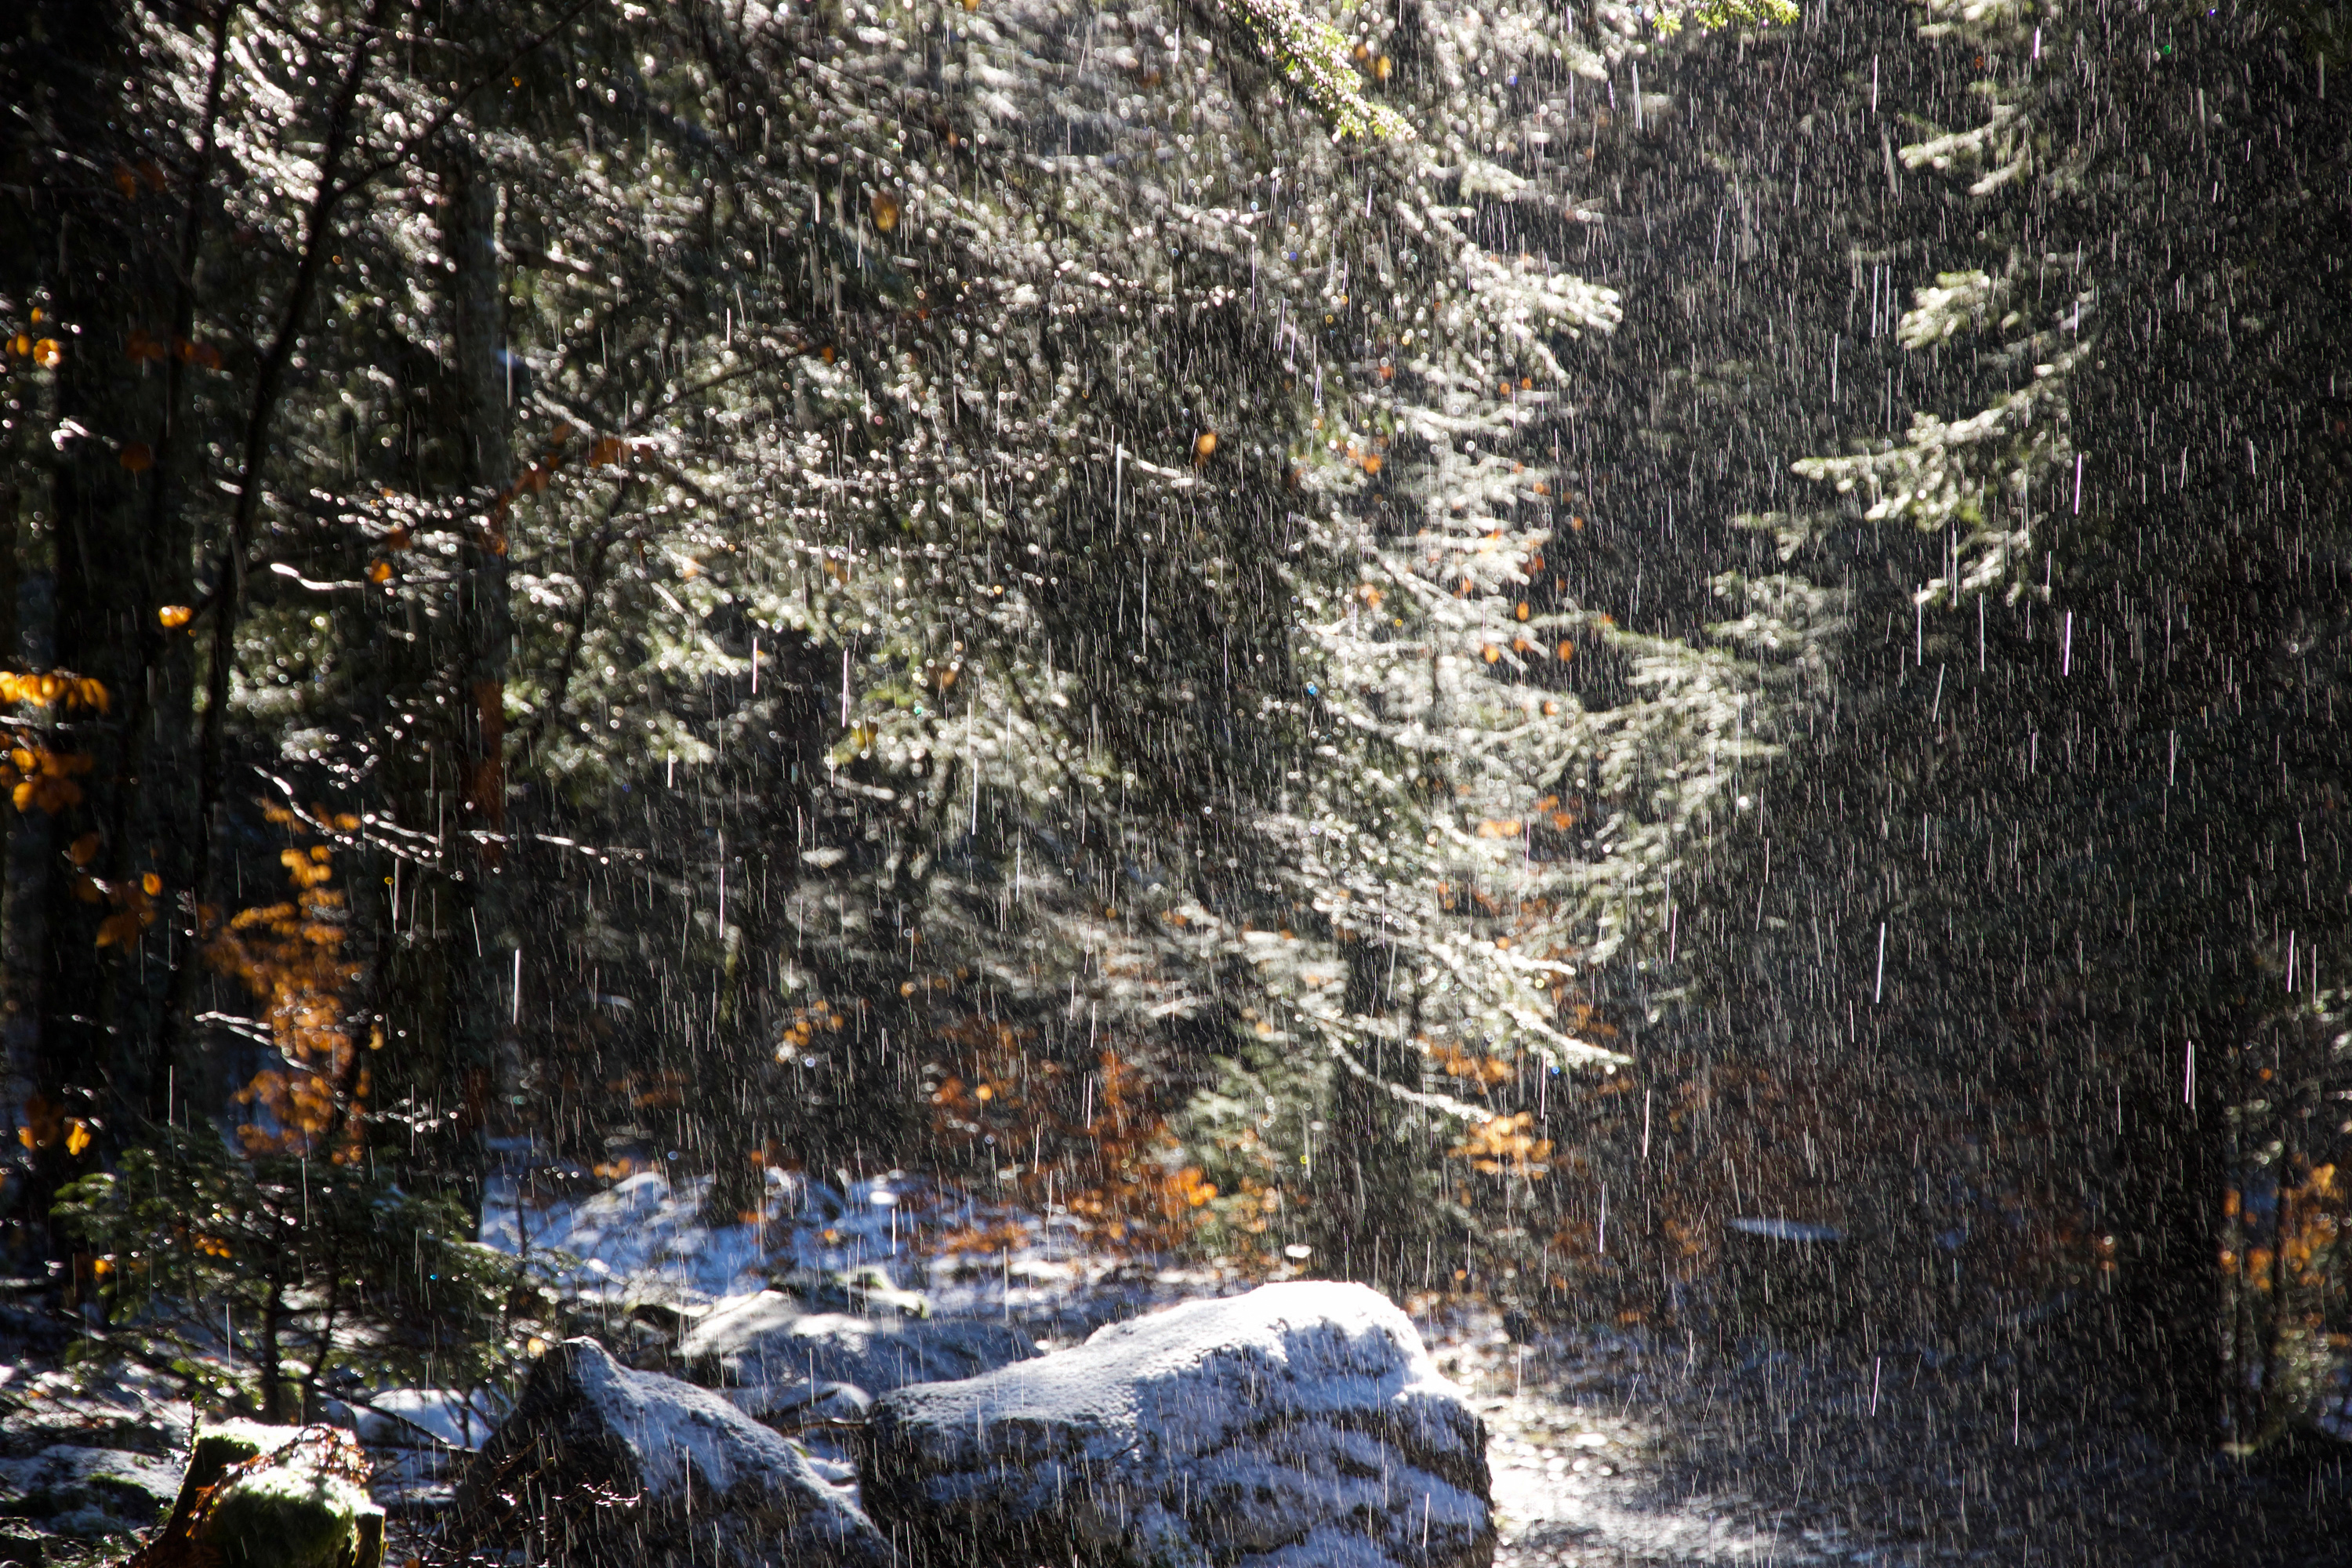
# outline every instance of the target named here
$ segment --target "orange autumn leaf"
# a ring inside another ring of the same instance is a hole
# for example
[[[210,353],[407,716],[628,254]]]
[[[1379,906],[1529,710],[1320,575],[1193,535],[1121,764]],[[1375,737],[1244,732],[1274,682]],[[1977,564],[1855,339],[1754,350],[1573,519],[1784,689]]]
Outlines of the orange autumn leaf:
[[[159,624],[166,629],[178,629],[188,625],[193,618],[194,611],[190,605],[167,605],[159,607],[157,613]]]
[[[97,832],[89,832],[73,840],[67,849],[68,858],[76,868],[88,868],[96,858],[100,846],[100,837]]]
[[[125,445],[119,455],[120,466],[134,474],[146,471],[153,466],[154,458],[152,450],[146,443],[134,441]]]
[[[116,945],[129,945],[136,937],[144,921],[138,911],[124,910],[110,915],[100,924],[95,944],[100,948]]]
[[[387,583],[393,574],[393,569],[388,562],[378,561],[370,566],[367,573],[368,579],[371,583],[381,584]]]
[[[44,745],[17,746],[7,753],[5,766],[0,766],[0,787],[10,788],[12,802],[19,811],[37,810],[52,816],[81,802],[84,794],[74,779],[91,771],[92,760],[88,754],[56,752]]]
[[[62,349],[60,343],[55,339],[44,338],[36,342],[32,347],[31,353],[36,364],[44,368],[52,368],[62,361]]]
[[[887,233],[894,229],[898,220],[900,210],[899,202],[893,193],[887,191],[877,192],[872,199],[871,207],[874,225],[877,229]]]

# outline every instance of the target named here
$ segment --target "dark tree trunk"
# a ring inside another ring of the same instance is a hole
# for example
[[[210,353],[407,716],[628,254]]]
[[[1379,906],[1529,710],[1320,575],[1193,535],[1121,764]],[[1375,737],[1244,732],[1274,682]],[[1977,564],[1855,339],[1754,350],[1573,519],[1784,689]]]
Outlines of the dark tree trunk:
[[[498,189],[491,169],[467,135],[453,138],[443,166],[442,243],[450,261],[451,363],[458,479],[467,509],[480,520],[461,548],[457,756],[459,773],[451,893],[457,929],[446,1082],[459,1118],[453,1171],[462,1199],[478,1220],[486,1172],[484,1142],[500,1098],[520,1076],[516,1031],[519,936],[514,927],[508,834],[504,699],[513,635],[505,515],[518,477],[508,437],[510,416],[501,277],[496,240]]]
[[[2352,553],[2332,420],[2352,409],[2352,384],[2339,384],[2352,331],[2328,281],[2352,241],[2343,204],[2314,202],[2309,192],[2342,185],[2352,112],[2317,96],[2315,76],[2266,30],[2216,19],[2182,37],[2180,55],[2157,63],[2116,50],[2099,94],[2110,114],[2098,153],[2127,169],[2123,180],[2085,182],[2066,223],[2087,256],[2104,250],[2094,360],[2078,373],[2072,436],[2084,458],[2083,500],[2055,531],[2065,606],[2090,625],[2138,630],[2140,650],[2116,679],[2076,679],[2046,725],[2078,723],[2123,763],[2082,827],[2103,837],[2121,877],[2097,963],[2128,1018],[2114,1152],[2115,1346],[2161,1423],[2209,1441],[2221,1432],[2248,1367],[2234,1363],[2222,1252],[2226,1191],[2246,1173],[2232,1167],[2229,1118],[2294,1088],[2257,1082],[2253,1058],[2298,1003],[2280,982],[2292,945],[2342,947],[2344,905],[2315,899],[2306,867],[2336,864],[2341,833],[2330,805],[2352,773],[2352,731],[2322,716],[2352,698],[2342,640],[2352,622],[2341,566]],[[2206,122],[2223,114],[2257,136],[2223,136]]]
[[[11,857],[10,972],[12,1053],[29,1089],[24,1118],[32,1133],[34,1178],[25,1203],[37,1224],[57,1184],[97,1161],[144,1112],[165,964],[161,942],[102,921],[136,907],[140,879],[172,826],[142,795],[158,563],[148,547],[152,436],[161,382],[124,351],[141,329],[169,321],[172,204],[161,194],[165,181],[138,136],[135,51],[127,14],[104,6],[45,5],[18,7],[8,26],[9,167],[42,173],[31,184],[10,184],[0,223],[0,293],[44,316],[37,330],[58,344],[42,420],[63,437],[38,443],[47,471],[45,520],[54,562],[46,617],[48,647],[25,650],[105,686],[103,710],[57,705],[46,714],[46,744],[88,760],[79,801],[56,811],[20,810]]]

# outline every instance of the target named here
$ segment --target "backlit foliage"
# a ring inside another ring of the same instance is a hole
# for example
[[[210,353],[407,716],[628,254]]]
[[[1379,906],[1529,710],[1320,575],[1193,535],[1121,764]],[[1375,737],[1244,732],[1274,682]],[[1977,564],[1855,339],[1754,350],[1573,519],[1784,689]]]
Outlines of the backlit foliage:
[[[131,111],[157,146],[100,161],[101,200],[142,212],[211,134],[221,156],[198,211],[203,285],[184,331],[150,314],[80,336],[129,373],[184,385],[193,444],[142,430],[85,432],[112,484],[173,484],[201,546],[134,619],[224,690],[200,715],[241,800],[254,769],[288,773],[290,894],[207,930],[203,959],[255,1005],[199,1014],[200,1049],[268,1051],[236,1106],[251,1152],[351,1155],[375,1100],[415,1090],[418,1117],[474,1152],[493,1121],[606,1168],[656,1142],[741,1180],[751,1148],[801,1141],[817,1164],[890,1157],[920,1130],[1136,1247],[1214,1226],[1275,1256],[1328,1148],[1376,1100],[1371,1142],[1413,1138],[1438,1192],[1455,1146],[1482,1190],[1531,1180],[1549,1154],[1520,1097],[1622,1058],[1613,1019],[1662,1005],[1679,939],[1674,881],[1759,756],[1760,673],[1725,638],[1636,637],[1544,564],[1549,542],[1603,514],[1557,453],[1589,391],[1580,343],[1614,330],[1622,301],[1578,270],[1584,174],[1540,151],[1652,44],[1654,7],[1362,8],[1290,0],[1106,10],[1062,0],[825,7],[518,4],[401,21],[442,53],[391,47],[356,5],[222,16],[218,118],[199,133],[215,51],[204,17],[142,10]],[[121,833],[87,873],[122,947],[169,895],[109,868],[152,852]],[[982,1017],[1053,1079],[1010,1100]],[[1588,702],[1571,676],[1628,670],[1629,699]],[[246,872],[221,832],[196,900]],[[79,789],[37,758],[17,788]],[[42,374],[31,334],[9,374]]]
[[[289,900],[238,910],[218,928],[206,948],[207,963],[241,984],[254,1000],[279,1065],[262,1068],[233,1098],[254,1120],[238,1126],[237,1134],[247,1154],[313,1153],[346,1164],[361,1155],[360,1123],[352,1114],[369,1089],[347,993],[363,968],[349,952],[349,918],[344,897],[334,886],[333,849],[310,841],[302,821],[283,807],[265,805],[264,816],[292,840],[278,855],[293,892]],[[347,833],[360,826],[357,816],[318,812]],[[342,1134],[331,1150],[320,1145],[339,1129]],[[380,1026],[370,1045],[382,1045]]]

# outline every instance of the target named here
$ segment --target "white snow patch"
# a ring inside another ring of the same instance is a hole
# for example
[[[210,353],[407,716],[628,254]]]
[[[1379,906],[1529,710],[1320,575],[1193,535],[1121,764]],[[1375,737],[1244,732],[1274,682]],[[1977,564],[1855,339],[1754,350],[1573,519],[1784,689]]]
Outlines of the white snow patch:
[[[478,1449],[505,1415],[509,1405],[504,1397],[488,1387],[468,1392],[441,1389],[395,1388],[364,1395],[352,1405],[356,1436],[362,1444],[393,1447],[419,1446],[421,1437],[450,1448],[467,1451]]]
[[[771,1168],[766,1192],[751,1220],[712,1226],[704,1221],[711,1178],[700,1175],[674,1182],[659,1169],[635,1173],[601,1193],[540,1205],[527,1201],[525,1184],[511,1174],[494,1177],[487,1185],[480,1240],[502,1251],[566,1259],[549,1270],[554,1284],[587,1298],[620,1301],[654,1296],[697,1305],[760,1291],[775,1276],[799,1267],[834,1274],[877,1263],[913,1268],[920,1241],[950,1212],[968,1210],[965,1198],[898,1173],[853,1184],[845,1190]]]
[[[1283,1394],[1287,1408],[1301,1414],[1334,1413],[1423,1398],[1459,1401],[1463,1392],[1439,1373],[1409,1318],[1383,1296],[1360,1284],[1297,1280],[1264,1287],[1242,1296],[1190,1301],[1098,1331],[1086,1342],[1083,1354],[1064,1354],[1017,1363],[981,1378],[925,1387],[930,1411],[954,1407],[980,1424],[1036,1417],[1139,1425],[1167,1451],[1197,1451],[1218,1445],[1264,1415],[1250,1401],[1202,1400],[1196,1376],[1216,1358],[1243,1358],[1289,1374]]]

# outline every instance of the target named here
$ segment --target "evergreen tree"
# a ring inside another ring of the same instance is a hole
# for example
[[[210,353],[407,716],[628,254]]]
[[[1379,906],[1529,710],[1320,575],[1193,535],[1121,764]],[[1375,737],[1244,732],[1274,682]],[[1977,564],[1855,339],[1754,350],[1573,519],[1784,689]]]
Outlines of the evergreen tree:
[[[1904,1013],[1949,1027],[1969,1006],[1990,1026],[1970,1042],[1995,1094],[2066,1131],[2040,1155],[2009,1137],[1986,1184],[2045,1192],[2042,1225],[2081,1224],[2091,1240],[2060,1271],[2108,1288],[2087,1316],[2103,1360],[2133,1372],[2152,1416],[2248,1442],[2292,1424],[2297,1394],[2274,1378],[2295,1295],[2317,1301],[2310,1259],[2290,1271],[2292,1198],[2276,1200],[2261,1268],[2237,1194],[2297,1190],[2333,1149],[2303,1112],[2336,1082],[2343,1063],[2318,1043],[2339,1008],[2308,956],[2340,941],[2344,898],[2297,874],[2335,852],[2323,800],[2344,765],[2325,713],[2342,680],[2343,590],[2326,567],[2344,544],[2323,497],[2340,486],[2317,394],[2337,324],[2312,293],[2340,244],[2304,195],[2345,144],[2313,60],[2283,50],[2257,18],[2151,12],[2149,36],[2035,7],[1973,7],[1921,27],[1931,47],[1972,58],[1978,122],[1939,125],[1902,153],[1907,165],[1965,181],[1981,265],[1921,280],[1901,339],[1914,353],[1967,342],[1993,388],[1960,418],[1919,413],[1904,441],[1800,468],[1855,495],[1869,521],[1908,521],[1943,547],[1913,592],[1917,658],[1953,672],[1942,725],[1911,726],[1887,815],[1922,819],[1925,863],[1894,971]],[[2270,132],[2273,152],[2216,153],[2217,131]],[[2256,1406],[2232,1408],[2228,1389],[2261,1386]]]

